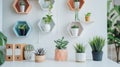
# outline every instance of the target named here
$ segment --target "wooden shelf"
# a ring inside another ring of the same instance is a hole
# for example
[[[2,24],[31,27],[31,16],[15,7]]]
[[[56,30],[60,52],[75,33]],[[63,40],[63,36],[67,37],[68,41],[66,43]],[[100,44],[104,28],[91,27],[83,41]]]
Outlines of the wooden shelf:
[[[22,12],[20,11],[19,0],[14,0],[13,6],[14,10],[18,13],[22,13],[25,14],[29,13],[30,9],[31,11],[31,6],[28,0],[23,0],[25,3],[26,4],[25,8],[25,12]]]
[[[74,11],[75,10],[74,7],[74,0],[68,0],[68,2],[67,3],[70,9],[70,10]],[[85,1],[84,0],[80,0],[80,4],[79,11],[81,9],[84,4]]]

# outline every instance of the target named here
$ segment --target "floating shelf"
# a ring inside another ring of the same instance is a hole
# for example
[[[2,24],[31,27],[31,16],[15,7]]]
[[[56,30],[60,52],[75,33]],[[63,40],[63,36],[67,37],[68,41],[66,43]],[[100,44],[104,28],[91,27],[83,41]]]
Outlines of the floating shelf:
[[[38,2],[42,10],[49,10],[48,6],[49,2],[46,3],[45,0],[38,0]],[[54,2],[56,1],[52,0],[51,1],[54,6]]]
[[[76,37],[80,36],[83,30],[83,28],[81,24],[79,23],[81,22],[73,22],[69,24],[67,29],[69,34],[70,34],[71,37]],[[73,36],[71,29],[71,28],[73,25],[77,25],[79,28],[78,36]]]
[[[14,25],[13,30],[16,36],[18,37],[22,36],[23,37],[28,36],[31,30],[31,26],[25,21],[19,21]],[[22,24],[26,24],[26,31],[25,35],[21,35],[19,30],[18,27],[18,26]]]
[[[40,20],[38,24],[39,27],[42,32],[45,32],[44,29],[45,24],[43,20]],[[50,26],[51,28],[49,32],[51,32],[53,29],[55,25],[55,23],[52,18],[52,23],[51,21]],[[47,31],[46,33],[48,33]]]
[[[75,10],[74,5],[74,0],[68,0],[68,2],[67,3],[70,9],[70,10],[74,11]],[[84,0],[80,0],[80,4],[79,9],[80,10],[84,4]]]
[[[29,13],[30,9],[31,11],[31,6],[28,0],[23,0],[25,3],[25,11],[23,12],[20,11],[19,1],[21,0],[14,0],[13,6],[14,10],[18,13],[26,14]]]

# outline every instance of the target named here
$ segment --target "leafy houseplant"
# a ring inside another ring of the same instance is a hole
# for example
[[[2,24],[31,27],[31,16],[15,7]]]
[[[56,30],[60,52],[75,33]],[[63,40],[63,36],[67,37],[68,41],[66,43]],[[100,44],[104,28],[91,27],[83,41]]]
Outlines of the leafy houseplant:
[[[7,42],[7,38],[1,31],[0,33],[0,65],[2,65],[5,61],[5,46]]]
[[[89,43],[92,49],[93,60],[97,61],[101,61],[102,59],[103,52],[102,49],[104,47],[105,43],[105,39],[97,36],[93,38]]]
[[[65,38],[63,36],[62,39],[59,39],[54,41],[57,45],[56,44],[55,56],[55,60],[60,61],[66,61],[67,59],[67,55],[68,57],[67,52],[66,47],[67,49],[66,45],[67,46],[69,42],[63,39]]]
[[[91,21],[90,20],[91,13],[89,11],[85,16],[85,21],[87,22]]]
[[[79,30],[79,26],[75,25],[71,26],[71,32],[73,36],[78,36]]]
[[[28,45],[26,45],[24,49],[24,56],[26,60],[34,60],[34,59],[33,56],[34,58],[33,50],[34,52],[34,47],[30,44]]]
[[[25,0],[20,0],[19,3],[20,8],[20,12],[25,12],[25,8],[26,4],[24,1]]]
[[[86,57],[85,48],[83,45],[84,44],[76,44],[76,46],[74,46],[76,53],[76,61],[78,62],[82,61],[86,61]]]
[[[40,48],[36,50],[35,53],[35,62],[43,62],[45,59],[45,52],[46,54],[45,49],[41,48]]]
[[[21,36],[27,35],[26,34],[27,25],[25,24],[20,24],[18,27],[18,29],[20,33]]]

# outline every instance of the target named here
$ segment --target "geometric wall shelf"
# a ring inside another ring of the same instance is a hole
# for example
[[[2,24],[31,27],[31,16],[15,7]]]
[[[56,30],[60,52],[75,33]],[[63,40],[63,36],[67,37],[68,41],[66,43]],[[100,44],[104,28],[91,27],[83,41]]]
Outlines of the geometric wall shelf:
[[[18,37],[25,37],[25,36],[28,36],[31,30],[31,26],[26,21],[19,21],[14,25],[13,30],[16,36]],[[21,29],[23,29],[21,30]],[[23,28],[24,27],[24,28]],[[24,30],[23,30],[24,29]]]
[[[18,13],[22,13],[25,14],[29,13],[30,9],[31,11],[31,6],[29,2],[27,1],[29,0],[14,0],[13,6],[14,10]],[[24,1],[25,5],[25,9],[24,12],[21,12],[20,7],[20,1]]]
[[[38,0],[38,2],[42,10],[49,10],[49,6],[50,2],[51,1],[52,3],[53,6],[55,1],[53,0],[43,0]]]
[[[81,22],[73,22],[69,24],[67,28],[68,32],[71,37],[76,37],[80,36],[83,30],[83,28],[81,24],[79,23]],[[79,27],[79,30],[77,36],[73,36],[71,29],[71,28],[74,24],[75,25]]]
[[[75,10],[74,7],[74,0],[68,0],[68,2],[67,3],[70,9],[70,10],[74,11]],[[80,2],[79,11],[81,9],[84,4],[84,0],[79,0]]]
[[[41,32],[45,32],[48,33],[48,32],[44,31],[44,28],[45,24],[43,20],[40,20],[38,23],[39,29],[40,27]],[[55,25],[55,21],[54,23],[53,18],[50,24],[51,29],[50,29],[49,33],[50,32],[52,31]]]

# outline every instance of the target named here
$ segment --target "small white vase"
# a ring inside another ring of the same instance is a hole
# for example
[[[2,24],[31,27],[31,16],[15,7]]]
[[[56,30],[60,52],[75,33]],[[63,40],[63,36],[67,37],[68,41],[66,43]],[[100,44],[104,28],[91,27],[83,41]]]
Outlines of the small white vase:
[[[76,61],[79,62],[85,62],[86,60],[86,53],[76,53]]]
[[[20,5],[20,12],[25,12],[25,5]]]
[[[72,36],[78,36],[79,30],[79,28],[71,28]]]
[[[50,32],[51,28],[50,24],[45,24],[44,27],[44,32]]]
[[[24,51],[24,56],[25,60],[34,60],[35,58],[34,59],[35,56],[33,52],[34,51]]]
[[[44,6],[46,8],[48,8],[50,4],[50,1],[45,1]]]
[[[74,2],[74,6],[77,10],[80,6],[80,2]]]

